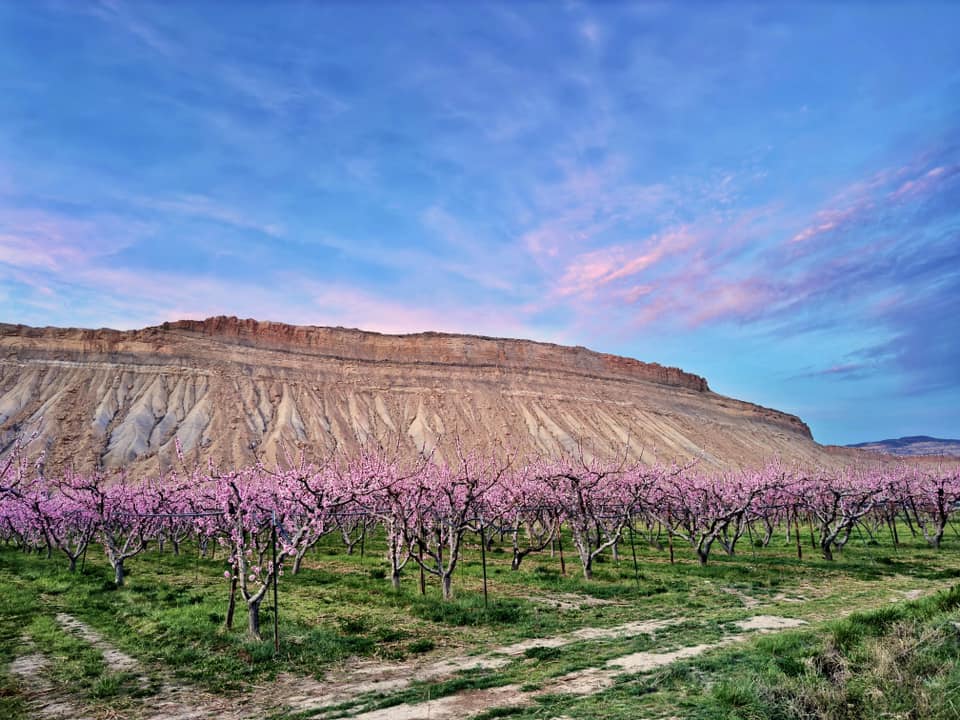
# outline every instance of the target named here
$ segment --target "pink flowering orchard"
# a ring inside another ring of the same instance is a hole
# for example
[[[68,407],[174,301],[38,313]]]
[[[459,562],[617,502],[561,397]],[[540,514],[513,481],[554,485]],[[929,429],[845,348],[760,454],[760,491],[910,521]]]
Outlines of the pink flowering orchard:
[[[260,606],[287,566],[298,568],[307,550],[329,533],[339,531],[350,548],[366,532],[382,532],[392,588],[399,589],[405,568],[412,566],[439,580],[444,599],[453,598],[455,573],[468,535],[490,541],[495,533],[510,541],[514,571],[526,557],[570,537],[587,581],[598,557],[608,551],[616,556],[624,539],[639,536],[658,548],[666,538],[673,559],[674,542],[689,544],[699,564],[707,564],[715,545],[734,556],[741,538],[766,546],[779,528],[796,541],[798,557],[802,558],[801,527],[808,531],[824,559],[832,560],[856,531],[875,535],[886,528],[897,543],[896,520],[905,521],[937,549],[952,518],[960,509],[960,467],[900,465],[828,471],[789,468],[779,462],[754,471],[706,473],[695,465],[665,466],[586,458],[583,453],[519,464],[513,457],[460,451],[450,464],[425,458],[412,462],[381,450],[330,458],[318,464],[289,458],[278,468],[260,464],[225,471],[212,466],[187,468],[139,481],[101,473],[46,475],[41,457],[29,460],[23,446],[16,446],[0,466],[0,536],[28,552],[63,553],[72,572],[91,546],[105,553],[118,586],[124,584],[126,565],[151,545],[176,551],[189,539],[208,558],[221,547],[228,600],[227,624],[231,627],[238,594],[247,610],[249,635],[260,638]]]

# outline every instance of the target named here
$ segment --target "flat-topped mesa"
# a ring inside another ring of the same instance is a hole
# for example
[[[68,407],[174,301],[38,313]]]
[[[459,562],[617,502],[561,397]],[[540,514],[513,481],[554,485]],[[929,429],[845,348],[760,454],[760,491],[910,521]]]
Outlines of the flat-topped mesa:
[[[275,322],[219,316],[201,320],[182,320],[133,331],[45,328],[35,328],[19,325],[0,325],[0,337],[11,336],[35,340],[20,351],[52,349],[48,342],[56,340],[56,350],[66,358],[73,352],[82,353],[88,360],[98,355],[115,359],[131,354],[185,359],[208,355],[209,349],[191,345],[185,358],[185,336],[203,337],[215,342],[262,350],[295,351],[299,354],[346,361],[497,369],[503,371],[529,371],[570,374],[601,378],[644,381],[701,392],[709,392],[707,381],[702,377],[676,368],[593,351],[581,346],[573,347],[526,340],[431,332],[394,335],[338,327],[298,326]]]
[[[352,452],[370,441],[397,442],[405,455],[430,450],[437,459],[454,461],[461,446],[491,452],[514,451],[525,457],[548,457],[586,447],[592,455],[666,462],[697,460],[709,468],[755,467],[778,457],[810,465],[843,463],[813,441],[808,426],[795,416],[711,392],[704,378],[679,369],[588,350],[539,342],[431,332],[403,335],[215,317],[200,321],[184,320],[136,330],[36,328],[0,324],[0,453],[22,431],[42,421],[48,467],[123,467],[136,474],[148,474],[176,462],[177,444],[198,460],[210,459],[226,468],[256,461],[281,462],[292,449],[318,458],[335,449]]]
[[[162,325],[161,329],[201,334],[259,348],[309,350],[317,354],[358,361],[493,367],[505,370],[535,370],[640,380],[705,392],[709,390],[706,379],[676,368],[593,351],[581,346],[571,347],[528,340],[430,332],[393,335],[338,327],[302,326],[220,316],[200,321],[184,320]]]

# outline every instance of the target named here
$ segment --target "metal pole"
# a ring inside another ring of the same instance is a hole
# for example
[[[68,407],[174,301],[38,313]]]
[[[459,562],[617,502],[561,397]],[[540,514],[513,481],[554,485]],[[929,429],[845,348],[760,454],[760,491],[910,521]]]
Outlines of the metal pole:
[[[893,513],[892,517],[888,518],[888,525],[890,529],[895,550],[899,548],[899,540],[896,527],[896,513]]]
[[[364,518],[361,523],[360,551],[360,561],[361,565],[363,564],[365,551],[366,522],[366,519]]]
[[[635,547],[634,531],[631,521],[628,525],[633,563],[635,580],[638,590],[640,589],[640,584],[637,557]]]
[[[423,564],[423,546],[424,542],[421,536],[417,544],[418,549],[419,587],[421,596],[425,595],[425,574]],[[422,529],[421,534],[422,536]]]
[[[748,534],[748,539],[750,543],[752,559],[756,563],[756,554],[755,545],[754,541],[750,522],[746,521],[747,532]]]
[[[667,520],[668,543],[669,551],[669,560],[671,565],[675,564],[673,533],[671,512],[668,509]]]
[[[561,575],[565,577],[566,575],[566,569],[562,541],[562,525],[558,517],[557,522],[557,538],[561,568]]]
[[[275,653],[278,654],[280,649],[279,642],[278,615],[278,589],[277,585],[278,577],[278,571],[276,553],[276,541],[277,533],[276,518],[274,513],[271,533],[272,543],[273,582],[274,618],[274,641]]]
[[[800,534],[800,530],[798,513],[794,511],[794,533],[798,560],[802,560],[803,558],[802,546]],[[789,526],[789,519],[788,524]]]
[[[488,606],[487,568],[486,563],[486,552],[485,548],[486,544],[485,537],[483,520],[481,517],[480,522],[480,530],[481,548],[482,562],[483,588],[484,604],[485,610]]]

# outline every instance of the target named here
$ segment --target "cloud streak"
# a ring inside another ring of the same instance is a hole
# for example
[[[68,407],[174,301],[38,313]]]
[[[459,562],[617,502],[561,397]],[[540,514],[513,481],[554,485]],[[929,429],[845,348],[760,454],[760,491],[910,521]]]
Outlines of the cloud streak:
[[[0,290],[6,319],[44,324],[138,325],[215,313],[401,331],[436,329],[554,339],[689,368],[710,377],[711,386],[798,411],[798,385],[816,431],[841,439],[869,406],[872,427],[887,434],[956,434],[958,352],[960,116],[956,111],[960,10],[947,6],[823,7],[481,4],[416,13],[395,5],[293,4],[274,7],[105,2],[92,4],[38,3],[3,6],[0,72],[5,107],[0,126]],[[940,424],[922,428],[897,425],[929,416]]]
[[[661,237],[681,240],[668,243],[653,242],[634,256],[617,246],[575,257],[559,285],[559,294],[575,297],[574,311],[588,313],[598,301],[614,307],[637,327],[661,324],[697,328],[720,323],[755,326],[772,337],[790,336],[809,328],[873,327],[885,331],[886,362],[871,365],[842,363],[815,374],[821,377],[861,377],[894,369],[904,375],[904,391],[951,386],[957,380],[943,371],[960,358],[957,339],[960,274],[960,231],[957,224],[960,205],[960,178],[954,146],[946,146],[931,166],[926,157],[851,185],[817,211],[798,233],[786,232],[766,244],[752,243],[749,255],[721,258],[725,226],[671,233]],[[662,272],[655,267],[670,251],[676,268]],[[636,284],[612,287],[621,278]],[[750,235],[749,222],[739,228]]]

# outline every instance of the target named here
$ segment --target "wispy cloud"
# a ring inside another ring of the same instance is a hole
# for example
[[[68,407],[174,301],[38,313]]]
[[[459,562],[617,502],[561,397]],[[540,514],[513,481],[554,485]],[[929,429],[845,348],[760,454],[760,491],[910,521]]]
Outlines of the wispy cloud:
[[[86,12],[130,35],[149,49],[169,58],[176,56],[180,49],[178,45],[153,24],[139,15],[135,7],[122,0],[96,0],[92,3],[75,6],[70,9]]]
[[[795,379],[824,378],[824,377],[845,380],[858,380],[868,376],[870,372],[873,368],[867,363],[846,363],[833,365],[824,369],[812,370],[794,376]]]
[[[137,238],[145,232],[147,226],[143,223],[108,215],[85,218],[67,217],[38,210],[0,207],[0,264],[23,271],[43,271],[68,274],[96,259],[108,258],[135,243]]]
[[[956,109],[958,10],[948,6],[857,8],[620,4],[475,4],[411,13],[408,6],[298,3],[264,9],[257,5],[102,2],[80,4],[56,1],[4,6],[5,42],[0,50],[4,104],[0,133],[0,292],[8,319],[41,323],[141,325],[183,315],[221,313],[402,331],[442,329],[558,339],[690,367],[772,403],[789,397],[795,382],[830,419],[850,415],[836,395],[900,388],[899,409],[957,387],[960,145]],[[768,376],[747,368],[752,361],[778,368]]]
[[[636,276],[651,270],[661,262],[673,256],[683,256],[698,245],[700,238],[688,229],[681,227],[631,245],[615,245],[576,255],[568,265],[557,285],[556,294],[562,297],[574,295],[592,298],[598,293],[606,291],[607,286],[618,285],[618,281],[632,280]]]
[[[279,239],[284,235],[283,225],[276,222],[266,222],[256,217],[248,211],[225,204],[206,195],[182,195],[168,198],[130,196],[125,198],[132,207],[148,209],[163,213],[180,215],[213,222],[244,230],[252,230],[267,236]]]

